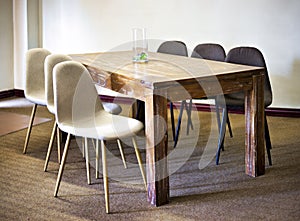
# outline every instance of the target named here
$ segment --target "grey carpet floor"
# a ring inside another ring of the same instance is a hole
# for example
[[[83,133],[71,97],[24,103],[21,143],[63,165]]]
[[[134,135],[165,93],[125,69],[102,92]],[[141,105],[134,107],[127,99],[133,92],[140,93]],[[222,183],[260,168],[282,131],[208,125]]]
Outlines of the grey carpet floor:
[[[243,115],[230,114],[234,138],[225,137],[225,150],[221,154],[220,165],[216,166],[214,156],[216,137],[213,132],[215,128],[214,123],[215,114],[199,112],[193,112],[194,129],[186,136],[185,118],[178,147],[172,148],[172,136],[169,130],[170,162],[170,203],[160,207],[154,207],[149,205],[146,199],[146,194],[136,162],[134,151],[127,140],[123,140],[125,153],[129,169],[123,169],[118,150],[114,142],[108,142],[108,148],[110,155],[108,163],[110,178],[109,182],[110,192],[111,214],[105,214],[104,194],[102,178],[95,179],[92,160],[92,185],[87,185],[86,176],[85,161],[80,150],[80,139],[72,139],[69,153],[59,192],[59,197],[53,197],[54,188],[58,171],[57,152],[55,147],[52,154],[48,172],[42,172],[53,121],[34,126],[26,156],[22,152],[26,130],[17,131],[0,137],[0,220],[181,220],[300,220],[300,119],[296,118],[268,117],[270,131],[273,147],[272,152],[273,166],[268,166],[266,160],[266,171],[265,175],[254,178],[245,175],[244,168],[244,119]],[[1,111],[25,114],[30,115],[30,105],[12,106],[2,105],[0,100],[0,107]],[[40,117],[53,118],[44,107],[39,107],[36,114]],[[143,137],[141,136],[139,140],[144,163]],[[90,153],[93,160],[94,151],[91,143]],[[127,114],[125,106],[123,113]]]

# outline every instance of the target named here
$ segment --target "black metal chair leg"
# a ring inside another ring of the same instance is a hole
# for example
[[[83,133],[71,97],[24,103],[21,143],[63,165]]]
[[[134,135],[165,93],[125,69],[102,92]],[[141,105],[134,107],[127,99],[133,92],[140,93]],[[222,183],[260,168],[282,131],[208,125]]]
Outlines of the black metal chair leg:
[[[135,118],[138,119],[139,117],[139,116],[141,109],[141,103],[137,101],[136,100],[137,104],[137,109]]]
[[[219,133],[220,133],[221,128],[220,115],[220,108],[219,110],[220,104],[219,106],[218,101],[217,99],[219,98],[216,98],[215,101],[215,107],[217,120]],[[221,147],[222,151],[224,151],[224,148],[223,141]],[[228,112],[226,111],[227,112],[227,116],[228,116]]]
[[[136,113],[135,117],[138,121],[139,120],[145,124],[145,104],[144,102],[140,100],[136,100],[137,109],[135,115]]]
[[[187,135],[189,135],[189,129],[191,126],[192,131],[194,129],[193,124],[191,119],[192,105],[192,99],[190,99],[189,104],[186,109],[187,111],[188,120],[187,121]]]
[[[172,129],[173,141],[175,141],[175,130],[174,115],[173,104],[174,103],[170,102],[170,113],[171,119]]]
[[[272,164],[271,152],[270,151],[272,148],[270,137],[268,125],[267,121],[266,114],[264,115],[265,131],[265,138],[266,146],[267,154],[270,167]]]
[[[233,133],[232,132],[230,120],[228,115],[228,111],[226,112],[227,116],[227,124],[229,132],[231,139],[233,137]]]
[[[219,135],[218,142],[218,147],[216,157],[216,165],[220,164],[219,163],[220,152],[224,143],[224,139],[226,130],[227,114],[227,108],[225,107],[223,107],[222,117],[222,121],[221,122]]]
[[[184,106],[186,105],[186,101],[184,101],[186,100],[182,101],[180,109],[180,112],[178,117],[178,121],[176,129],[175,137],[174,142],[174,149],[176,146],[178,141],[179,135],[181,124],[182,117]]]
[[[220,113],[219,106],[216,101],[215,108],[216,114],[218,127],[218,131],[220,132],[220,128],[221,124],[220,119]]]

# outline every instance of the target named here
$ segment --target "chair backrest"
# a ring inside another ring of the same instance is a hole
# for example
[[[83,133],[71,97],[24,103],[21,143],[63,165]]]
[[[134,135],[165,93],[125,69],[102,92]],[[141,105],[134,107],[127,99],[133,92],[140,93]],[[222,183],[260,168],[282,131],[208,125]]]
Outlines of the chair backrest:
[[[41,48],[32,48],[34,49],[29,49],[26,54],[26,72],[25,95],[26,98],[29,98],[33,96],[37,93],[45,92],[45,83],[44,66],[44,62],[46,57],[51,54],[48,50]],[[46,96],[44,99],[45,103],[46,101]]]
[[[47,106],[48,110],[52,113],[54,113],[54,104],[53,85],[53,69],[55,65],[59,63],[65,61],[69,61],[73,59],[69,56],[64,54],[51,54],[46,57],[44,64],[45,80],[45,84],[46,96]]]
[[[272,91],[267,69],[264,57],[260,50],[254,47],[237,47],[232,49],[228,52],[228,53],[225,59],[226,62],[240,64],[253,66],[264,67],[265,69],[265,74],[264,99],[265,107],[269,106],[272,102]],[[234,96],[236,94],[230,94],[230,96]],[[237,94],[237,98],[241,98]],[[243,97],[242,95],[242,99],[244,99]]]
[[[166,41],[162,43],[157,50],[157,52],[168,54],[184,56],[188,56],[188,53],[187,48],[185,43],[181,41]]]
[[[220,44],[210,43],[205,43],[201,44],[198,44],[194,49],[192,53],[191,57],[200,58],[211,60],[220,61],[224,61],[226,56],[225,50],[224,49]]]
[[[104,110],[101,102],[98,96],[97,91],[95,87],[92,79],[87,69],[81,63],[74,61],[66,61],[58,63],[54,68],[53,73],[53,83],[55,114],[58,125],[62,124],[66,122],[76,124],[76,121],[86,121],[93,120],[95,113],[101,111],[99,110]]]

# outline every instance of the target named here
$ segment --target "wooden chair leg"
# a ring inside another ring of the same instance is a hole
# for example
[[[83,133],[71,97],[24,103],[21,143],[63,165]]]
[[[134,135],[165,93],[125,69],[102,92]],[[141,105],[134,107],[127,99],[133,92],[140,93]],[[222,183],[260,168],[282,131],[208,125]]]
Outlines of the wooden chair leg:
[[[50,157],[53,145],[53,143],[57,129],[57,125],[55,121],[54,123],[51,135],[50,142],[49,141],[48,149],[46,157],[44,166],[44,170],[45,172],[47,171],[47,167],[49,162]]]
[[[62,176],[65,164],[67,157],[70,141],[71,134],[68,134],[64,149],[62,159],[59,170],[57,179],[54,193],[54,196],[57,197],[58,192]]]
[[[60,165],[61,159],[61,141],[62,143],[61,138],[61,132],[59,128],[57,127],[56,137],[57,141],[57,148],[58,154],[57,152],[58,158],[58,162]]]
[[[81,149],[83,158],[85,158],[85,139],[83,136],[81,139]]]
[[[92,143],[94,149],[96,154],[95,159],[95,178],[98,179],[99,177],[99,140],[97,139],[91,139]]]
[[[120,152],[121,156],[124,166],[125,170],[127,167],[127,165],[125,159],[123,148],[120,140],[118,138],[117,140],[118,145]]]
[[[95,139],[91,139],[93,148],[95,149],[93,150],[96,150]],[[97,143],[97,140],[96,141]]]
[[[27,149],[28,145],[31,132],[34,119],[37,107],[37,103],[36,105],[35,103],[32,109],[31,117],[30,118],[29,125],[28,127],[26,136],[23,150],[23,153],[26,154]]]
[[[145,173],[141,157],[137,144],[136,140],[133,136],[132,138],[132,140],[134,147],[135,151],[138,162],[142,176],[146,190],[147,192],[147,182]]]
[[[107,165],[106,152],[106,148],[105,144],[103,140],[101,140],[102,159],[103,169],[103,181],[104,185],[105,199],[105,203],[106,213],[108,213],[110,212],[109,197],[109,189],[108,182]]]
[[[90,170],[89,163],[89,149],[88,144],[88,140],[86,137],[84,138],[85,142],[84,148],[85,152],[86,166],[87,180],[87,182],[90,186],[91,182]]]

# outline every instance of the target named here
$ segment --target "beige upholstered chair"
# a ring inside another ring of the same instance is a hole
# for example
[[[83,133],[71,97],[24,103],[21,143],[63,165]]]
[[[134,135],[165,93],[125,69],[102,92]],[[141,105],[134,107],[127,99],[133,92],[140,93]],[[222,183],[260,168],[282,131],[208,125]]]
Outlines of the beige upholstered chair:
[[[45,79],[46,99],[47,109],[48,109],[50,113],[55,114],[54,102],[53,91],[53,74],[52,74],[54,66],[59,63],[65,61],[69,61],[73,59],[71,57],[64,54],[51,54],[46,57],[44,64]],[[55,119],[54,118],[54,123],[49,144],[47,153],[44,167],[44,171],[47,171],[47,167],[49,162],[49,160],[53,145],[53,142],[55,138],[55,134],[57,134],[58,157],[58,162],[60,162],[60,132],[57,128],[57,124]]]
[[[45,79],[46,96],[47,106],[49,112],[55,115],[54,99],[53,88],[53,69],[55,65],[61,62],[66,61],[70,61],[73,59],[69,56],[64,54],[52,54],[47,56],[44,63]],[[53,140],[54,142],[56,131],[57,133],[57,138],[59,162],[60,162],[60,132],[57,126],[56,120],[55,119],[52,132],[49,144],[47,153],[44,167],[44,171],[47,171],[47,167],[49,162],[50,156],[52,150],[53,144]],[[122,109],[119,104],[109,103],[103,103],[103,106],[105,110],[106,111],[113,114],[119,114],[122,110]],[[123,150],[121,145],[119,145],[120,150],[124,165],[126,166]],[[88,182],[90,185],[90,178],[88,175],[87,180],[88,178]],[[86,160],[89,161],[88,156],[87,154]],[[87,143],[87,140],[84,142]],[[88,174],[89,176],[89,171]]]
[[[68,134],[60,166],[55,189],[54,196],[57,196],[64,168],[69,147],[70,138],[71,134],[77,136],[90,138],[100,140],[101,142],[104,188],[105,192],[106,212],[109,213],[109,199],[108,178],[106,160],[106,148],[105,141],[114,140],[125,137],[132,137],[133,144],[137,157],[144,182],[146,185],[146,180],[139,152],[134,135],[143,129],[143,124],[139,121],[135,119],[118,115],[111,114],[105,111],[100,100],[98,99],[98,95],[89,73],[87,69],[80,63],[73,61],[67,61],[57,64],[54,68],[54,74],[53,78],[55,114],[58,126],[60,129]]]
[[[23,152],[25,154],[27,150],[28,145],[32,127],[36,111],[38,105],[47,106],[45,91],[45,86],[44,63],[44,59],[51,53],[47,50],[42,48],[35,48],[27,51],[26,56],[26,74],[25,93],[25,98],[34,104],[31,115],[24,145]]]

